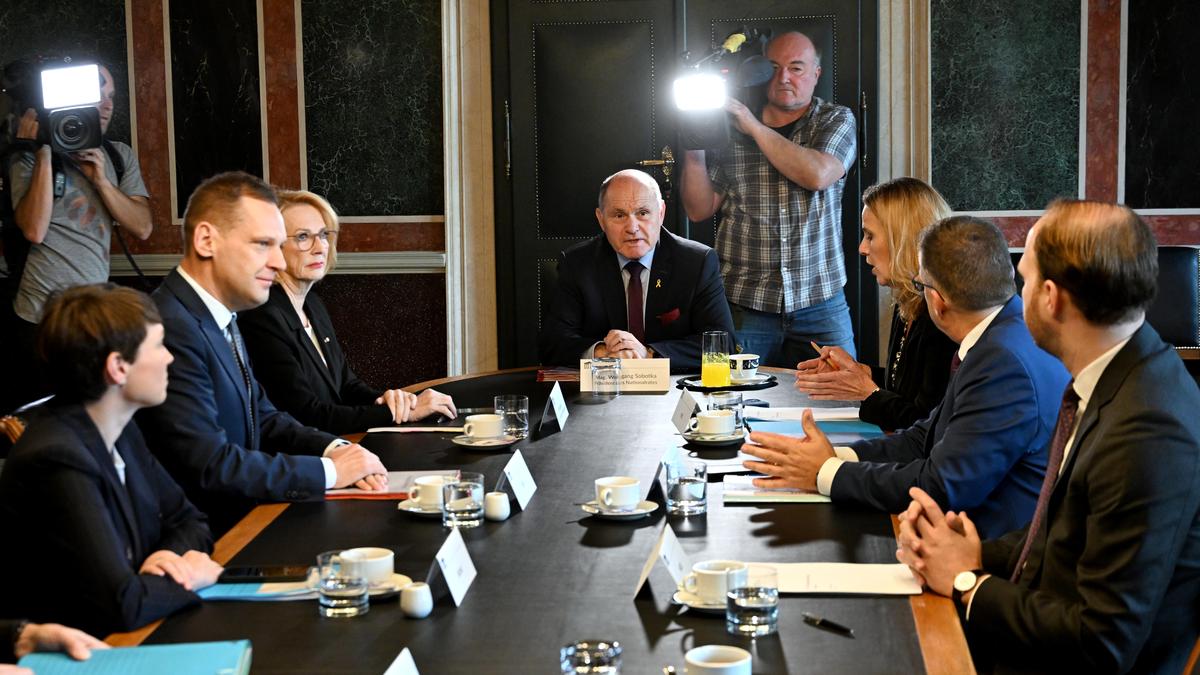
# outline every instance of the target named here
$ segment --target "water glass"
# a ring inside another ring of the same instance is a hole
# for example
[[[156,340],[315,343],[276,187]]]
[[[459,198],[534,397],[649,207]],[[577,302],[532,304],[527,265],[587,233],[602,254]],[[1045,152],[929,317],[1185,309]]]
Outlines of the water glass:
[[[620,359],[614,358],[595,358],[590,361],[593,398],[612,399],[620,394],[621,374],[621,366]]]
[[[359,616],[369,611],[369,585],[367,579],[357,576],[351,576],[343,566],[341,556],[342,551],[328,551],[317,555],[317,571],[318,609],[321,616],[331,618],[345,618]]]
[[[734,433],[740,433],[744,427],[744,420],[743,397],[741,392],[731,391],[723,391],[721,392],[715,392],[709,395],[709,410],[716,410],[727,409],[735,412],[735,420]]]
[[[706,513],[707,463],[697,460],[684,460],[666,464],[667,496],[666,508],[670,514],[686,516]]]
[[[619,642],[607,640],[583,640],[563,646],[560,650],[560,665],[562,675],[604,674],[609,675],[619,675],[622,650]]]
[[[701,384],[706,387],[726,387],[731,385],[731,373],[729,359],[729,354],[731,350],[731,342],[728,333],[724,331],[705,331],[702,335]]]
[[[520,439],[527,438],[529,433],[529,398],[524,395],[498,395],[494,397],[495,413],[501,415],[505,435]]]
[[[777,633],[779,591],[777,572],[774,567],[765,565],[749,565],[744,576],[737,579],[730,577],[727,594],[726,615],[726,631],[732,635],[754,637],[770,635]]]
[[[443,523],[445,527],[472,528],[482,524],[484,507],[484,476],[479,472],[459,472],[458,476],[443,483]]]

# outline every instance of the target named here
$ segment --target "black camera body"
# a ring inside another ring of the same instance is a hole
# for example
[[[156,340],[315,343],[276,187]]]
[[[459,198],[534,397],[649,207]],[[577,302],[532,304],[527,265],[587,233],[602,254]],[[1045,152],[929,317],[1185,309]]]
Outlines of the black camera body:
[[[20,120],[26,109],[33,108],[39,117],[37,144],[49,144],[54,152],[71,153],[101,146],[103,141],[99,111],[94,104],[99,96],[83,89],[75,93],[69,89],[54,92],[58,104],[51,108],[46,106],[47,92],[43,91],[44,73],[72,67],[96,68],[96,66],[79,66],[68,60],[52,58],[37,58],[12,62],[4,66],[0,83],[4,96],[0,96],[0,116],[4,129],[2,145],[18,142],[16,136]]]

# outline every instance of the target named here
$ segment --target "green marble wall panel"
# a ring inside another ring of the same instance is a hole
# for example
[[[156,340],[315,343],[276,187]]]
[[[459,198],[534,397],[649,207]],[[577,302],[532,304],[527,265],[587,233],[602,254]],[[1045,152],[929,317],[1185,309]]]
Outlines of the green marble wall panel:
[[[932,181],[956,211],[1041,209],[1056,196],[1077,196],[1079,175],[1080,63],[1080,0],[931,0],[932,151]]]
[[[443,213],[443,170],[441,68],[441,4],[433,0],[301,0],[308,188],[327,197],[342,215],[426,215]]]

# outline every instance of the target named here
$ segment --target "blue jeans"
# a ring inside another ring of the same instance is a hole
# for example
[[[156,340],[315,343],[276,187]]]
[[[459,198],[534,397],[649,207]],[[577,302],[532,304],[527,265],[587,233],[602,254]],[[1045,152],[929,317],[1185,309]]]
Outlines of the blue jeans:
[[[743,353],[759,354],[762,365],[794,368],[798,362],[816,356],[809,342],[815,342],[820,346],[832,345],[840,346],[855,358],[854,336],[848,307],[841,293],[828,300],[787,314],[768,313],[731,303],[730,308],[737,338]]]

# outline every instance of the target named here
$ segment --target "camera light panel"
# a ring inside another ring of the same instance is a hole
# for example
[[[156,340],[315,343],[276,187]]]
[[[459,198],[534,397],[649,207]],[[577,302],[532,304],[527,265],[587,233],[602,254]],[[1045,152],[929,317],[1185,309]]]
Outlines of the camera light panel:
[[[97,64],[48,69],[41,72],[43,104],[46,109],[50,110],[94,104],[100,101],[100,78]]]
[[[673,84],[673,90],[675,102],[678,109],[683,110],[709,110],[721,108],[725,102],[726,96],[725,79],[718,75],[709,73],[697,73],[677,78]]]

